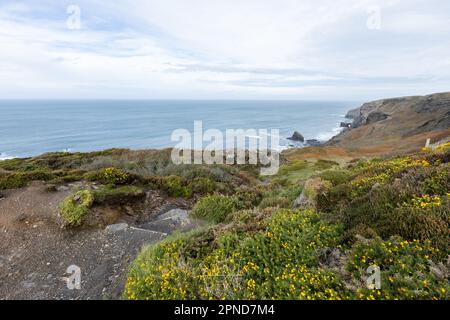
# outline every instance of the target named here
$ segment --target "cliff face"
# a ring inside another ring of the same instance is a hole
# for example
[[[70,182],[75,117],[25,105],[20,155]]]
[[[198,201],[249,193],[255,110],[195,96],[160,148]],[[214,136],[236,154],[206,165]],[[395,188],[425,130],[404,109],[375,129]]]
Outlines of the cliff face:
[[[348,111],[347,117],[353,120],[352,128],[346,130],[329,141],[328,144],[343,147],[354,148],[363,148],[384,147],[387,149],[394,147],[401,149],[416,148],[425,144],[426,139],[430,138],[434,142],[445,137],[450,136],[450,92],[423,96],[419,96],[379,100],[363,104],[360,108]]]

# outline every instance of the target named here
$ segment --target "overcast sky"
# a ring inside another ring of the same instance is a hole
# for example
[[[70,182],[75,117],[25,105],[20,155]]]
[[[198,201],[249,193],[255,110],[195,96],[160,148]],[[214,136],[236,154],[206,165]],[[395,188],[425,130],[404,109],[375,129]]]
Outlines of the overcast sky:
[[[450,91],[450,0],[384,0],[380,1],[348,0],[130,0],[48,1],[44,0],[14,1],[0,0],[0,98],[66,98],[157,99],[275,99],[366,100],[387,97]]]

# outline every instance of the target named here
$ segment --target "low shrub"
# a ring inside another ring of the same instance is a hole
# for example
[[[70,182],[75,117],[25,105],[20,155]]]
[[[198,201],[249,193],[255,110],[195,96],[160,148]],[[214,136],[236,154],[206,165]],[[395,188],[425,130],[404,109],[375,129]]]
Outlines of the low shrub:
[[[355,280],[367,277],[367,268],[370,266],[376,266],[380,268],[381,290],[372,290],[362,285],[356,292],[356,297],[360,299],[446,299],[450,288],[448,276],[449,275],[446,265],[433,263],[432,259],[436,257],[438,250],[432,247],[428,241],[422,243],[418,241],[406,241],[399,237],[393,237],[387,240],[377,238],[371,241],[357,242],[351,250],[347,264],[347,268]]]
[[[276,209],[274,208],[263,208],[265,209],[257,208],[253,208],[251,209],[237,210],[231,213],[226,221],[227,222],[231,222],[235,225],[243,225],[246,231],[251,230],[259,230],[262,225],[265,226],[264,222],[271,216],[275,213]]]
[[[432,245],[440,249],[444,255],[450,252],[450,237],[449,233],[450,227],[450,205],[448,199],[444,199],[442,204],[429,206],[422,208],[407,206],[400,207],[394,210],[390,218],[390,222],[381,232],[382,236],[398,235],[408,240],[415,240],[424,241],[429,240]]]
[[[204,197],[199,200],[194,207],[191,213],[192,216],[211,222],[216,223],[220,223],[224,221],[230,213],[231,214],[236,208],[237,204],[235,198],[227,196],[217,195],[218,194]]]
[[[235,194],[233,195],[236,200],[236,204],[239,209],[247,209],[258,206],[262,199],[262,195],[260,191],[254,188],[246,187],[242,187],[237,190]]]
[[[131,182],[131,175],[125,171],[118,168],[111,167],[107,168],[101,169],[97,171],[92,171],[85,174],[84,177],[86,180],[93,181],[97,181],[103,184],[108,185],[122,185]]]
[[[136,300],[140,299],[148,300],[152,299],[161,300],[192,299],[198,295],[199,287],[199,281],[189,263],[188,258],[183,255],[184,249],[188,242],[190,235],[185,235],[179,236],[175,235],[168,238],[156,245],[148,246],[144,248],[132,265],[125,287],[124,294],[124,299]]]
[[[280,196],[273,196],[269,197],[263,198],[259,205],[259,208],[290,208],[292,204],[292,201],[286,197]]]
[[[71,226],[79,226],[82,222],[83,218],[89,213],[90,209],[94,202],[94,196],[92,192],[88,190],[83,190],[69,196],[64,200],[60,206],[60,212],[61,216],[64,220],[66,225]]]
[[[319,171],[324,170],[326,170],[332,168],[336,166],[339,166],[339,163],[329,160],[319,159],[319,161],[318,159],[314,165],[314,168]]]
[[[114,187],[106,186],[94,191],[93,192],[95,202],[101,204],[117,204],[130,203],[137,200],[141,199],[145,197],[145,192],[141,188],[133,186],[128,186]]]
[[[308,168],[308,162],[304,160],[298,160],[300,161],[295,161],[281,166],[279,170],[278,175],[285,175],[289,173],[289,172],[301,170]]]
[[[342,170],[327,170],[320,173],[318,176],[324,180],[331,182],[333,186],[336,186],[345,183],[349,182],[352,179],[353,175],[350,171],[340,169]]]
[[[5,175],[1,177],[0,178],[0,190],[13,189],[21,188],[27,185],[29,181],[27,178],[27,174],[22,172],[23,173],[14,173]]]
[[[167,192],[169,196],[176,197],[180,197],[189,198],[192,194],[192,190],[188,187],[185,184],[182,178],[178,176],[175,176],[171,175],[173,176],[164,177],[162,180],[162,186],[163,190]]]
[[[191,189],[194,194],[199,194],[201,195],[210,194],[214,192],[216,188],[216,183],[212,180],[208,178],[198,177],[193,180],[193,181],[189,183],[189,188]]]
[[[116,185],[125,184],[130,181],[129,180],[130,176],[128,173],[121,169],[110,167],[111,168],[107,168],[100,170],[98,177],[99,181],[104,184],[109,184]]]
[[[341,184],[329,189],[327,192],[318,194],[317,199],[317,209],[322,212],[327,213],[334,213],[336,214],[340,212],[342,208],[344,208],[353,200],[352,195],[352,187],[348,184]]]
[[[337,244],[340,227],[323,224],[316,213],[308,211],[281,210],[268,219],[266,227],[252,236],[242,238],[234,232],[223,232],[216,235],[216,247],[203,256],[189,254],[187,250],[194,242],[196,247],[203,244],[194,241],[192,237],[185,237],[169,240],[155,246],[145,249],[134,263],[129,275],[124,295],[128,299],[311,299],[342,298],[348,295],[347,291],[336,274],[319,267],[319,251]],[[207,242],[202,245],[211,248],[211,243]]]
[[[6,174],[0,176],[0,190],[11,189],[16,189],[24,187],[31,181],[47,181],[53,179],[54,175],[50,172],[45,170],[36,170],[32,171],[22,171]]]

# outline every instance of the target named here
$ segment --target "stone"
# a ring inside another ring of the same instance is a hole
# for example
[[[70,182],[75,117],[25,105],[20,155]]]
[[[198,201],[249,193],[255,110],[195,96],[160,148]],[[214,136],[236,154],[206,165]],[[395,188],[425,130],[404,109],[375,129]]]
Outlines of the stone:
[[[301,134],[297,131],[295,131],[293,135],[291,136],[293,137],[287,138],[290,140],[300,142],[304,142],[305,140],[302,134]]]
[[[114,233],[122,231],[128,228],[128,224],[126,223],[117,223],[119,224],[114,224],[107,226],[105,230],[110,233]]]
[[[178,209],[173,209],[158,216],[157,218],[161,220],[170,218],[170,219],[178,221],[183,221],[188,219],[188,211],[186,210],[180,209],[176,208]]]

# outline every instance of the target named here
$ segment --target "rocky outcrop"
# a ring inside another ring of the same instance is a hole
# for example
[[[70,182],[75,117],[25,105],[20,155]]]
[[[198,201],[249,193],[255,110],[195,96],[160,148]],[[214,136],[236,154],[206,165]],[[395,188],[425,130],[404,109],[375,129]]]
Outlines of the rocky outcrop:
[[[373,123],[379,121],[385,120],[389,115],[382,111],[382,107],[385,103],[385,99],[363,104],[360,108],[354,109],[347,113],[346,118],[353,119],[353,123],[351,123],[351,127],[356,128],[366,124]]]
[[[361,107],[349,111],[345,117],[353,120],[351,126],[346,128],[338,135],[325,144],[343,147],[360,148],[371,148],[375,151],[379,148],[390,149],[395,145],[401,148],[408,148],[413,151],[424,145],[427,138],[431,138],[432,142],[450,135],[450,92],[423,96],[416,96],[381,100],[365,103]]]
[[[302,134],[301,134],[297,131],[295,131],[293,135],[292,136],[292,137],[286,139],[298,142],[302,142],[302,144],[305,140]]]

